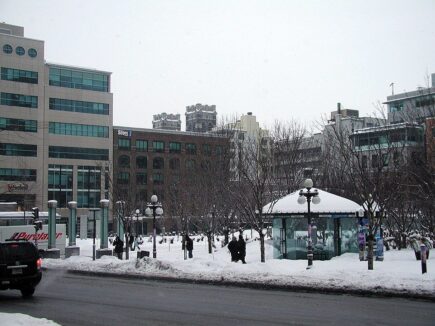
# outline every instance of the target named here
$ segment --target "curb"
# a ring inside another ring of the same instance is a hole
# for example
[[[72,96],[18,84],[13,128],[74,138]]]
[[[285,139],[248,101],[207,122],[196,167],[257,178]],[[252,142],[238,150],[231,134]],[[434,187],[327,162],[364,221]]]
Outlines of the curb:
[[[256,289],[263,290],[274,290],[324,294],[349,295],[369,297],[400,298],[415,299],[435,302],[435,294],[422,294],[418,293],[394,291],[378,287],[374,289],[347,289],[341,288],[315,287],[295,285],[287,285],[269,284],[254,282],[244,282],[232,281],[223,279],[219,280],[194,279],[190,278],[178,278],[167,276],[124,274],[123,275],[107,272],[84,271],[78,270],[67,270],[67,273],[71,274],[91,276],[107,277],[127,279],[158,281],[193,284],[200,284],[218,286],[225,286]]]

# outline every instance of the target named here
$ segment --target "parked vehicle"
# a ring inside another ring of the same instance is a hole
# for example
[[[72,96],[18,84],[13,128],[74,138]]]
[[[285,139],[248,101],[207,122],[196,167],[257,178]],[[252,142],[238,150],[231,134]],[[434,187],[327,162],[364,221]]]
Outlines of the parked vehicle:
[[[35,288],[40,282],[42,275],[41,268],[42,260],[36,247],[33,243],[26,240],[17,240],[9,241],[0,242],[0,290],[14,289],[19,290],[24,298],[30,297],[34,294]]]

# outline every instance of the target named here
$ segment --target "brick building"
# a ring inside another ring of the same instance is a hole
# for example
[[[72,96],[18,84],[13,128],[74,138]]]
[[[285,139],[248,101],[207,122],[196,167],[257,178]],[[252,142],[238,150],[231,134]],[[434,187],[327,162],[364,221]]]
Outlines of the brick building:
[[[166,217],[170,216],[169,190],[174,178],[182,178],[185,174],[186,169],[193,169],[198,168],[204,160],[214,161],[225,149],[228,143],[227,138],[218,135],[165,130],[132,128],[119,126],[113,126],[113,132],[114,146],[113,151],[114,155],[113,162],[113,201],[122,200],[128,202],[129,211],[139,210],[142,214],[152,195],[156,194],[163,205]],[[144,233],[151,232],[151,225],[147,225]],[[152,223],[148,219],[146,223]]]

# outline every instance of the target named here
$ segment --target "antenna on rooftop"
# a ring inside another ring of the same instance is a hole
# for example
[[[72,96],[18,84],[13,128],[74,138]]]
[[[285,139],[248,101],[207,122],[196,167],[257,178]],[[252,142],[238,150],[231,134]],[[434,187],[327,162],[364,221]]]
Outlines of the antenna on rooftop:
[[[390,85],[390,86],[392,89],[392,95],[394,95],[394,83],[393,81]]]

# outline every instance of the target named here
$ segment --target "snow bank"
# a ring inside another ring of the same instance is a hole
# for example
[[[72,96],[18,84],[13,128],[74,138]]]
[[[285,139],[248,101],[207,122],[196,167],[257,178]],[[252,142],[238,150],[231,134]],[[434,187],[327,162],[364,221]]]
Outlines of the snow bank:
[[[247,249],[246,264],[231,262],[228,250],[220,247],[221,242],[216,242],[217,247],[209,255],[207,241],[197,241],[200,237],[196,237],[194,241],[193,259],[184,260],[184,254],[181,248],[181,243],[174,237],[174,244],[166,243],[161,244],[157,243],[157,259],[147,258],[136,260],[136,251],[130,252],[130,260],[120,260],[112,256],[104,256],[96,261],[92,261],[92,240],[77,241],[81,249],[81,255],[64,259],[45,259],[42,265],[48,268],[58,268],[72,270],[106,272],[122,275],[130,274],[156,277],[164,277],[187,278],[200,281],[215,281],[238,282],[294,287],[306,287],[324,289],[383,292],[431,296],[435,297],[435,262],[432,252],[427,264],[428,273],[421,275],[421,262],[416,260],[412,250],[392,251],[385,252],[384,262],[374,262],[374,271],[367,270],[367,262],[360,262],[357,254],[345,254],[327,261],[315,261],[312,269],[306,270],[307,260],[278,260],[272,258],[272,247],[270,239],[265,242],[266,258],[265,264],[260,262],[259,241],[248,240]],[[152,252],[152,242],[145,242],[141,249]]]

